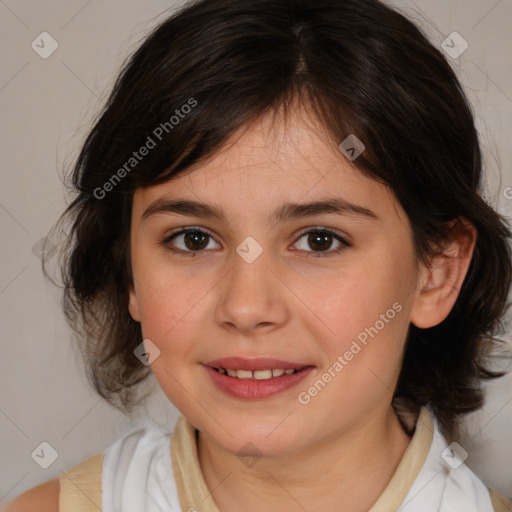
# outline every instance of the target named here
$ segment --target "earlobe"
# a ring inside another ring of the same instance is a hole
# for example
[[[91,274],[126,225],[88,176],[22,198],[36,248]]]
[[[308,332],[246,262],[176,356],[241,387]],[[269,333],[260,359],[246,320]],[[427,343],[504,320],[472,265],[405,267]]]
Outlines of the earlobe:
[[[140,322],[140,313],[138,303],[138,301],[133,285],[130,285],[129,290],[129,304],[128,306],[129,312],[133,320]]]
[[[428,268],[423,267],[420,278],[421,284],[411,312],[410,321],[418,328],[429,328],[439,324],[448,316],[456,301],[470,265],[477,237],[476,228],[465,219],[461,219],[455,222],[450,233],[451,238],[443,253],[433,258]]]

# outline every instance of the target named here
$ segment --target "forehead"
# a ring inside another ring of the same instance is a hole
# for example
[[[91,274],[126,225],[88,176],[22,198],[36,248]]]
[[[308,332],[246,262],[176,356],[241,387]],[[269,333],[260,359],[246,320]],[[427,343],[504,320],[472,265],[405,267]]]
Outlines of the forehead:
[[[354,204],[365,205],[382,215],[388,215],[393,212],[395,216],[403,217],[396,199],[388,187],[364,175],[344,156],[318,123],[311,117],[297,111],[286,119],[264,116],[249,126],[245,126],[232,136],[225,146],[205,161],[193,166],[167,182],[136,191],[134,199],[134,208],[141,214],[151,203],[160,198],[185,198],[217,205],[228,213],[265,212],[274,211],[277,205],[287,202],[310,202],[328,197],[336,197]]]

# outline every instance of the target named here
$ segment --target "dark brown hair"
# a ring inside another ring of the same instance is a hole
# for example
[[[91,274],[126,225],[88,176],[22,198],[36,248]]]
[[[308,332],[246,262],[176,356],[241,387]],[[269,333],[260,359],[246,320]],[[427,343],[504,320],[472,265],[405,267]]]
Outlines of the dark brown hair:
[[[506,300],[511,281],[510,231],[504,218],[491,208],[480,195],[482,175],[481,152],[472,112],[461,86],[443,54],[403,15],[376,0],[200,0],[186,5],[158,26],[126,62],[101,113],[86,140],[71,174],[71,187],[78,193],[59,221],[69,220],[69,237],[62,269],[65,315],[78,336],[90,379],[98,393],[124,412],[133,408],[135,387],[151,373],[133,354],[142,339],[140,324],[131,319],[127,305],[130,279],[129,236],[133,192],[138,188],[163,182],[217,152],[235,132],[268,112],[288,112],[297,105],[308,106],[329,135],[334,148],[351,133],[364,142],[366,149],[354,163],[360,172],[390,187],[411,222],[417,258],[426,264],[450,234],[448,220],[462,218],[469,220],[479,232],[473,258],[455,306],[442,324],[423,330],[411,324],[396,396],[412,406],[430,405],[446,431],[453,428],[459,415],[480,408],[483,402],[480,380],[497,375],[485,369],[490,341],[503,328],[501,320],[508,306]],[[133,153],[150,141],[157,143],[144,157],[132,162]]]

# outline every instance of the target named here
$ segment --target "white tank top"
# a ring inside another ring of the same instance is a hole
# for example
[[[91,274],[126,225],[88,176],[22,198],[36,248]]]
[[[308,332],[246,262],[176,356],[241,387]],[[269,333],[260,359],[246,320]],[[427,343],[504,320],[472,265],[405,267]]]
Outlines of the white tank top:
[[[490,496],[485,484],[463,463],[457,465],[457,449],[451,451],[439,428],[437,421],[426,408],[422,408],[413,439],[387,488],[369,512],[391,512],[389,508],[396,500],[396,489],[402,485],[410,467],[420,468],[413,482],[402,493],[407,496],[402,500],[397,512],[493,512]],[[182,510],[179,503],[177,486],[171,458],[171,434],[158,426],[150,425],[144,428],[127,434],[117,440],[105,451],[102,472],[102,512],[194,512],[194,508],[184,504],[187,508]],[[419,445],[418,439],[426,436],[432,440],[426,459]],[[196,451],[192,450],[192,458],[184,466],[193,465],[198,476]],[[194,444],[189,425],[188,436],[182,437],[187,443]],[[183,432],[185,423],[183,418],[177,422]],[[207,509],[217,512],[215,505]]]
[[[182,512],[179,504],[178,495],[171,460],[171,452],[170,433],[166,432],[155,426],[150,426],[130,433],[116,440],[104,453],[101,481],[102,485],[102,512]]]

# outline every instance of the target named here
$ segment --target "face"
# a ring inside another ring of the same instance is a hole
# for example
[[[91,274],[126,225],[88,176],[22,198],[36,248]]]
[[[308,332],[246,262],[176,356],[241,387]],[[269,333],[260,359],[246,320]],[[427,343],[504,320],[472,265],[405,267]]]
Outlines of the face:
[[[266,116],[237,135],[236,139],[215,157],[168,182],[136,191],[132,203],[131,250],[134,282],[129,307],[132,317],[141,323],[143,337],[158,347],[159,353],[150,366],[165,395],[201,432],[234,454],[250,442],[265,456],[279,456],[310,447],[362,422],[374,411],[388,409],[398,374],[418,282],[411,230],[406,216],[388,188],[362,175],[322,133],[310,118],[297,113],[285,123],[280,120],[271,126]],[[193,201],[211,208],[177,205],[176,201]],[[331,201],[331,208],[302,205]],[[242,358],[230,361],[218,361],[227,358]]]

